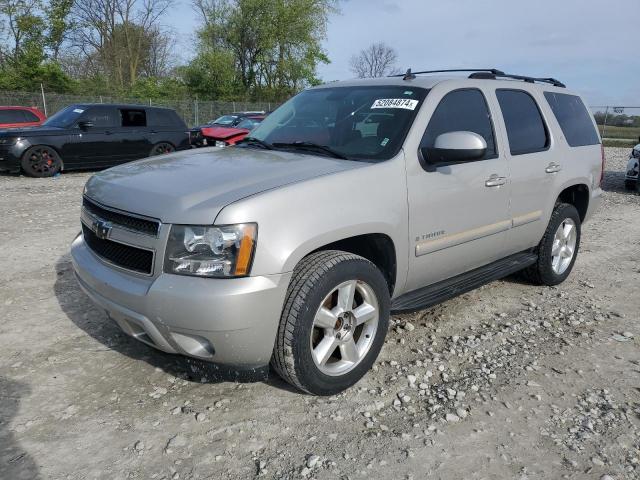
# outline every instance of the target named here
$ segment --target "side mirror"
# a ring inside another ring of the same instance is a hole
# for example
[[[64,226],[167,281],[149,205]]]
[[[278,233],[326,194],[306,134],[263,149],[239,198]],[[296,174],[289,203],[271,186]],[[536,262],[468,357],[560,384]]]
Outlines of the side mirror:
[[[476,160],[481,158],[485,155],[487,148],[487,143],[483,137],[473,132],[467,131],[455,131],[442,134],[437,137],[433,147],[421,147],[421,153],[426,164],[434,169],[439,166],[454,163]]]
[[[81,121],[79,122],[78,123],[78,127],[82,130],[87,130],[93,127],[94,127],[94,123],[90,121]]]

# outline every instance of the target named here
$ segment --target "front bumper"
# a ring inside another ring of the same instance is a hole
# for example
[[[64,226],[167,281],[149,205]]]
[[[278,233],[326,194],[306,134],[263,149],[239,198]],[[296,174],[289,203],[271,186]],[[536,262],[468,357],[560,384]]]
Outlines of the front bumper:
[[[96,304],[105,310],[124,332],[145,343],[168,353],[176,353],[245,369],[262,367],[268,364],[271,356],[283,304],[291,273],[276,275],[230,279],[211,279],[165,274],[161,274],[155,278],[140,276],[109,267],[86,246],[83,236],[79,235],[72,244],[71,253],[75,275],[81,287]]]
[[[15,145],[0,146],[0,171],[19,172],[21,168],[21,157],[26,149],[23,145],[13,144]]]

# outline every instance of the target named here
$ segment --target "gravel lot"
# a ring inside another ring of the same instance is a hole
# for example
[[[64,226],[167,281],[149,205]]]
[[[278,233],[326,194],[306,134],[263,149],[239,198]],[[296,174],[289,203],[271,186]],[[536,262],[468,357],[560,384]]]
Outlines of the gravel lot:
[[[540,288],[512,279],[496,282],[424,312],[393,317],[388,339],[374,370],[350,391],[328,399],[299,394],[273,375],[266,381],[235,383],[219,377],[205,365],[153,350],[125,336],[82,294],[72,275],[67,248],[79,229],[79,208],[83,185],[90,174],[68,174],[45,180],[0,175],[0,244],[3,251],[0,289],[0,479],[107,479],[302,478],[407,478],[628,479],[640,477],[640,198],[622,189],[628,148],[607,150],[606,194],[603,208],[583,230],[583,242],[577,264],[568,281],[556,288]]]

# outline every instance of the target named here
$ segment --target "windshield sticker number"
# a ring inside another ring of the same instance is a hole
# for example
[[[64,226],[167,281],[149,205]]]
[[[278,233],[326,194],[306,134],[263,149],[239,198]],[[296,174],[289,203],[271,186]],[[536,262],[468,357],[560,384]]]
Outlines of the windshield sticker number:
[[[371,108],[371,109],[386,108],[397,108],[401,109],[414,110],[418,104],[418,100],[402,98],[397,98],[393,99],[379,99],[375,100]]]

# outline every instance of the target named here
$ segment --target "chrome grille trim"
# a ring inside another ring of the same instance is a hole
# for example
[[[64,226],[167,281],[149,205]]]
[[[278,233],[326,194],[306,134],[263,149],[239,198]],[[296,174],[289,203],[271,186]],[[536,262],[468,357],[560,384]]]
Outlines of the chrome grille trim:
[[[160,232],[162,224],[158,219],[142,216],[103,205],[83,195],[82,210],[96,217],[119,226],[122,230],[128,230],[143,235],[151,236],[157,238]]]

